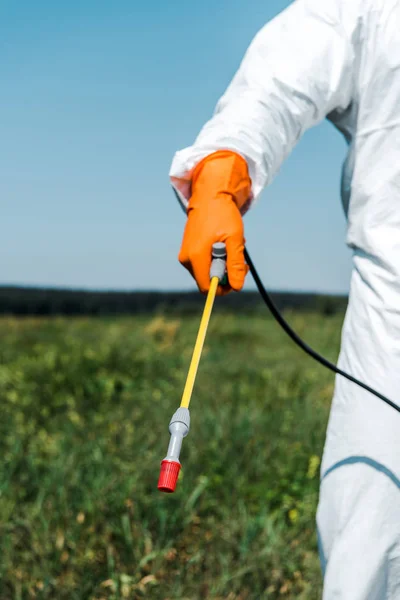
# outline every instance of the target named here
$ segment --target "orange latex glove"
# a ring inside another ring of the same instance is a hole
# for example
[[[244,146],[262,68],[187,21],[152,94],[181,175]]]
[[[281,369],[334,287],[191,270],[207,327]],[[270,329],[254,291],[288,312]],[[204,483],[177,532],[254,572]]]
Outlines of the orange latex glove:
[[[242,289],[248,269],[244,259],[244,228],[241,214],[251,194],[251,182],[246,161],[236,153],[224,150],[209,155],[195,167],[192,177],[192,192],[187,211],[188,216],[179,257],[181,264],[188,269],[196,281],[201,292],[206,293],[209,288],[212,245],[216,242],[225,242],[227,251],[227,270],[229,285],[218,288],[218,295],[223,295],[232,290],[238,291]]]

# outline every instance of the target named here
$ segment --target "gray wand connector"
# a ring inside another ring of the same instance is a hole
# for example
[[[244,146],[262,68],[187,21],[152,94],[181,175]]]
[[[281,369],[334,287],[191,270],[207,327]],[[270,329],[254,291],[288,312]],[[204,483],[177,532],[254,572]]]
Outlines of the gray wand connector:
[[[210,279],[217,277],[223,286],[227,283],[226,272],[226,260],[227,256],[226,247],[225,243],[219,242],[212,245],[212,261],[210,271]]]
[[[161,463],[161,470],[158,485],[158,489],[163,492],[172,493],[175,491],[181,466],[179,459],[183,438],[188,435],[190,428],[190,416],[189,409],[185,408],[179,408],[175,413],[172,418],[169,425],[169,429],[171,436],[166,458]]]

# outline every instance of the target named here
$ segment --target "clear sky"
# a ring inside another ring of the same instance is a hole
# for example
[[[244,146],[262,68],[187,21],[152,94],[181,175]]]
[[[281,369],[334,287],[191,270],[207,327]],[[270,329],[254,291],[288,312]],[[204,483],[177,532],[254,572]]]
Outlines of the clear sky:
[[[232,77],[252,37],[263,24],[290,3],[285,0],[204,0],[200,2],[155,0],[141,3],[134,0],[37,0],[2,0],[0,7],[1,36],[0,171],[1,216],[0,221],[0,283],[107,289],[193,289],[192,279],[176,261],[185,220],[169,187],[168,172],[174,151],[191,144]],[[324,124],[307,133],[270,188],[265,191],[258,205],[245,217],[247,245],[267,285],[272,289],[347,292],[350,273],[350,253],[345,245],[345,222],[339,198],[340,168],[345,155],[345,143],[331,125]]]

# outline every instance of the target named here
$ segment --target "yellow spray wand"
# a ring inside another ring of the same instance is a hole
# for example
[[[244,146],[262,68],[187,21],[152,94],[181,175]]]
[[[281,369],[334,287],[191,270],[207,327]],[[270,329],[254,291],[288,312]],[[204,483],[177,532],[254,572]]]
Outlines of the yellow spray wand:
[[[175,491],[181,465],[179,457],[183,439],[189,433],[190,425],[190,419],[189,406],[205,340],[217,290],[219,283],[224,281],[226,267],[226,248],[224,243],[215,243],[212,249],[212,261],[210,273],[210,285],[189,369],[180,407],[175,413],[170,421],[169,428],[171,436],[167,456],[161,463],[161,468],[158,486],[159,491],[170,493]]]
[[[213,306],[219,281],[218,277],[213,277],[211,280],[210,286],[205,305],[198,333],[186,382],[181,403],[181,408],[189,408],[189,406],[198,369],[210,319]]]

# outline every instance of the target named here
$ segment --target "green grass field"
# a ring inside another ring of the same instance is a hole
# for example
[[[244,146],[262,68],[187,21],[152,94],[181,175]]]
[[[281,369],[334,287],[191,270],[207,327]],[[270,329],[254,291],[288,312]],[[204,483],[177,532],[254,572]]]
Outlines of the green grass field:
[[[1,401],[0,440],[0,599],[109,600],[113,599],[196,600],[321,599],[321,580],[314,527],[318,488],[319,466],[333,386],[333,376],[296,349],[267,315],[237,316],[219,312],[213,317],[191,406],[192,428],[182,451],[183,473],[176,495],[162,495],[156,490],[160,461],[165,455],[169,439],[168,423],[180,400],[199,319],[163,316],[114,319],[0,319],[0,387]],[[290,314],[289,321],[307,341],[335,362],[339,346],[341,318]]]

